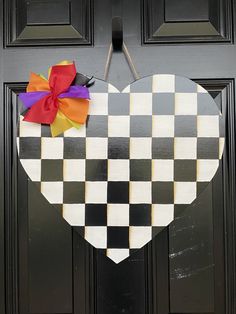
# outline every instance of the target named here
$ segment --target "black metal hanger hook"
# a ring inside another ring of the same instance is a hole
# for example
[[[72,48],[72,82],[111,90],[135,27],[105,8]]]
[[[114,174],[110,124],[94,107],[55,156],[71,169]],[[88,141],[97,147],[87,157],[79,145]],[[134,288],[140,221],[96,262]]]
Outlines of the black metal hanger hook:
[[[116,51],[122,51],[123,39],[123,19],[122,21],[123,15],[123,0],[112,0],[112,42],[113,50]]]
[[[123,11],[122,13],[123,7],[123,0],[112,0],[112,40],[111,44],[109,48],[108,54],[105,67],[104,78],[106,82],[108,78],[108,74],[109,70],[113,52],[123,52],[129,65],[131,71],[136,81],[139,77],[127,47],[124,42],[123,37]]]
[[[123,41],[123,24],[121,16],[116,16],[112,18],[112,42],[113,50],[116,51],[122,51]]]

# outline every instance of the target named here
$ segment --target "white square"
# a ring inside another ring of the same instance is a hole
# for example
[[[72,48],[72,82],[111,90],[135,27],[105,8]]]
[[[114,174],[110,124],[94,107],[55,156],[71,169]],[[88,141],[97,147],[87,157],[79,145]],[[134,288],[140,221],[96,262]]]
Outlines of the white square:
[[[130,183],[129,190],[130,196],[129,194],[130,203],[133,204],[142,204],[146,203],[150,204],[152,201],[152,187],[151,182],[141,182],[131,181]]]
[[[152,238],[152,227],[143,227],[139,226],[141,227],[130,227],[129,230],[129,238],[130,248],[132,249],[136,249],[140,248],[150,241]]]
[[[125,259],[129,256],[129,249],[108,249],[107,248],[106,255],[116,263],[118,263]]]
[[[91,226],[90,227],[86,226],[85,229],[85,231],[84,238],[95,247],[97,248],[104,249],[107,247],[107,227],[103,227],[101,226],[97,227]]]
[[[108,93],[90,93],[90,98],[89,111],[89,115],[107,115],[108,113]]]
[[[85,205],[83,204],[63,204],[63,218],[72,226],[84,226],[85,224]]]
[[[153,204],[152,207],[152,226],[158,226],[162,227],[167,226],[173,221],[174,217],[174,205],[172,204]]]
[[[130,93],[130,85],[129,85],[125,87],[122,91],[122,93]]]
[[[85,187],[85,197],[86,203],[94,203],[103,204],[107,203],[107,182],[86,182]]]
[[[44,159],[63,159],[64,144],[63,139],[64,138],[47,138],[42,137],[41,140],[41,158]]]
[[[222,156],[224,149],[225,139],[223,138],[219,138],[219,159],[223,158],[222,157]]]
[[[63,202],[63,182],[41,182],[41,192],[48,201],[52,204],[62,204]]]
[[[175,76],[173,75],[169,75],[159,74],[153,76],[153,85],[152,87],[153,93],[171,93],[175,92]]]
[[[86,158],[89,159],[107,159],[108,141],[108,139],[106,138],[91,138],[87,137],[86,140]]]
[[[193,202],[195,200],[196,196],[196,182],[174,182],[174,203],[177,204],[189,204]]]
[[[174,160],[162,159],[164,160],[158,159],[153,159],[152,162],[152,181],[173,181],[174,179]]]
[[[19,134],[20,137],[41,137],[41,124],[28,122],[29,121],[23,121],[24,116],[20,116]]]
[[[197,157],[197,138],[184,138],[176,137],[174,140],[174,159],[196,159]]]
[[[175,96],[175,114],[178,115],[197,115],[197,93],[176,93]]]
[[[81,127],[78,129],[73,127],[69,129],[64,132],[64,137],[85,137],[86,135],[86,125],[84,124],[79,126]]]
[[[115,87],[111,84],[108,84],[108,93],[120,93],[120,91]]]
[[[152,93],[130,93],[130,115],[152,115]]]
[[[219,160],[213,160],[207,159],[209,160],[197,160],[197,181],[202,182],[207,182],[211,181],[217,170],[219,165]]]
[[[216,116],[198,116],[197,119],[197,131],[198,137],[219,137],[219,117],[218,115]]]
[[[18,154],[20,155],[19,149],[20,151],[19,142],[20,138],[18,136],[16,139],[16,143]]]
[[[109,159],[108,162],[108,181],[129,181],[130,168],[129,165],[129,160],[115,159]]]
[[[128,116],[108,116],[108,136],[111,137],[129,137],[130,135],[130,117]]]
[[[129,204],[108,204],[107,207],[107,225],[110,226],[129,226]]]
[[[158,115],[160,116],[154,115],[152,121],[152,136],[155,137],[174,137],[174,131],[175,127],[174,116],[170,115]]]
[[[201,86],[202,85],[197,84],[197,92],[200,93],[208,93],[206,89]]]
[[[152,139],[150,138],[130,138],[130,159],[151,159],[152,157]]]
[[[81,159],[64,159],[63,162],[63,180],[71,182],[72,181],[85,181],[85,160]]]
[[[41,181],[41,160],[33,159],[20,159],[21,163],[27,174],[32,181]]]

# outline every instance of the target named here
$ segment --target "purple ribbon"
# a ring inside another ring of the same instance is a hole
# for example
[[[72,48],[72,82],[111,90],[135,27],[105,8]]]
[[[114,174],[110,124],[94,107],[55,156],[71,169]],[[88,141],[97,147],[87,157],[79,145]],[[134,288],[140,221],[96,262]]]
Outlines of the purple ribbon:
[[[35,92],[19,93],[19,97],[23,104],[28,110],[30,108],[42,98],[51,93],[52,92],[39,91]],[[87,87],[76,85],[72,86],[71,85],[67,92],[62,93],[57,97],[60,98],[78,98],[89,99],[89,91]]]

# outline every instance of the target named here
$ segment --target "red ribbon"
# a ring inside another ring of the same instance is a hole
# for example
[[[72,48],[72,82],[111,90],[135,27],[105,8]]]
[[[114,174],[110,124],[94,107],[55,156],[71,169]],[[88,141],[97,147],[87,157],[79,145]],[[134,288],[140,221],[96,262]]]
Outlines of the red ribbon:
[[[56,65],[52,67],[49,79],[49,85],[51,93],[47,95],[35,103],[27,113],[24,117],[25,121],[33,122],[43,124],[52,124],[56,116],[58,109],[59,105],[58,96],[62,93],[67,91],[71,85],[75,78],[76,74],[76,69],[74,63],[67,65]]]

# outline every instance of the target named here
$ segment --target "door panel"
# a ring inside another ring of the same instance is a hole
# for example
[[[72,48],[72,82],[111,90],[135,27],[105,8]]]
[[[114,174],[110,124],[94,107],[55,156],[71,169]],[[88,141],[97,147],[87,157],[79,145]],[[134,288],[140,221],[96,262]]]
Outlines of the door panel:
[[[82,313],[96,313],[144,313],[224,313],[225,289],[223,219],[224,214],[222,197],[224,174],[221,166],[215,179],[192,205],[178,216],[177,212],[175,221],[148,245],[123,262],[117,265],[95,250],[68,225],[54,208],[52,208],[28,179],[17,159],[16,151],[14,147],[12,157],[19,173],[10,175],[18,179],[18,195],[12,195],[13,199],[17,199],[18,232],[19,254],[19,264],[14,265],[19,274],[19,282],[15,279],[20,291],[19,306],[23,313]],[[9,123],[9,132],[12,136],[9,146],[15,142],[17,125],[18,105],[16,94],[24,90],[23,84],[7,84],[6,88]],[[219,82],[215,80],[199,81],[215,98],[221,110],[225,113],[228,106],[233,106],[232,99],[228,98],[225,90],[232,88],[232,81]],[[10,256],[18,254],[15,250],[7,252]],[[14,228],[14,217],[9,217],[9,221]]]
[[[29,313],[68,313],[72,312],[72,275],[73,271],[72,256],[72,231],[68,230],[68,226],[57,212],[53,210],[46,200],[41,197],[31,182],[28,183],[28,206],[29,210],[28,217],[28,271]],[[45,281],[48,284],[45,286]]]
[[[170,258],[169,262],[170,288],[170,295],[171,313],[185,312],[189,313],[196,312],[214,312],[214,275],[214,264],[213,239],[212,194],[212,185],[209,185],[192,207],[188,209],[184,216],[180,217],[170,226],[169,241]]]
[[[152,43],[165,43],[210,42],[232,42],[232,4],[230,0],[201,0],[197,1],[193,0],[165,0],[161,1],[149,0],[143,0],[143,41],[145,44]]]
[[[6,1],[5,10],[5,19],[6,23],[5,34],[5,46],[33,46],[64,45],[92,45],[93,15],[92,13],[93,9],[91,0],[57,0],[53,1],[47,0],[12,0],[10,1]]]
[[[136,0],[124,0],[123,18],[124,26],[124,38],[141,77],[155,73],[173,73],[193,78],[211,93],[222,112],[226,122],[226,147],[222,164],[214,180],[193,204],[181,214],[177,213],[175,221],[158,235],[153,241],[120,264],[116,265],[94,249],[71,228],[61,217],[61,213],[51,207],[28,179],[17,159],[15,141],[18,112],[17,94],[25,89],[29,71],[44,72],[48,66],[64,59],[74,59],[82,73],[102,78],[111,37],[111,20],[112,8],[110,0],[56,1],[39,0],[29,1],[12,0],[5,2],[4,25],[5,37],[0,39],[5,46],[0,52],[0,80],[3,87],[0,91],[0,97],[3,101],[0,107],[0,147],[1,197],[0,226],[0,313],[7,314],[73,314],[107,314],[114,313],[141,314],[196,313],[233,314],[235,309],[235,232],[234,228],[235,214],[235,104],[234,100],[236,69],[235,61],[236,49],[233,43],[231,0],[204,1]],[[117,52],[113,57],[108,80],[121,89],[133,80],[124,56]],[[53,27],[75,29],[76,37],[64,31],[59,32],[57,37],[53,36]],[[32,35],[27,40],[24,29]],[[214,34],[208,31],[214,27]],[[195,34],[201,28],[201,34]]]

